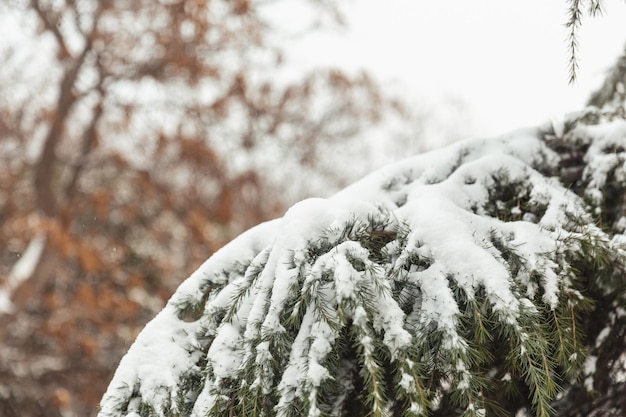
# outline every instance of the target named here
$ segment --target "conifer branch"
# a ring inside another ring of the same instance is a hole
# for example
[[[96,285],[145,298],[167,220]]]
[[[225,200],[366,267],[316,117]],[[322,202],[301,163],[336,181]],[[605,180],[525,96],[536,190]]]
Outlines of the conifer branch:
[[[576,81],[578,66],[578,59],[577,55],[578,49],[578,32],[581,25],[583,14],[583,0],[568,0],[569,7],[568,8],[568,19],[565,26],[568,28],[568,51],[569,55],[568,59],[569,65],[569,83],[572,84]]]
[[[601,207],[615,177],[625,182],[622,136],[611,131],[597,140],[593,130],[574,124],[562,140],[582,153],[587,165],[580,194],[589,193],[586,201],[542,174],[557,172],[560,163],[546,143],[534,137],[466,144],[445,155],[445,169],[419,172],[427,163],[408,164],[414,171],[398,168],[378,184],[388,206],[400,201],[403,207],[387,212],[373,207],[369,213],[338,209],[344,203],[328,200],[330,216],[317,201],[298,207],[308,216],[310,236],[291,238],[288,233],[263,248],[256,248],[251,262],[218,262],[221,274],[198,273],[180,289],[149,329],[162,325],[154,339],[175,355],[177,374],[164,379],[149,370],[172,359],[155,356],[142,335],[121,366],[132,366],[137,379],[122,379],[112,384],[102,417],[113,417],[131,401],[141,404],[141,416],[172,409],[184,416],[194,415],[295,416],[345,416],[356,408],[358,415],[425,417],[436,410],[443,415],[481,416],[514,411],[514,404],[525,404],[534,416],[549,417],[558,394],[580,380],[588,347],[595,348],[581,331],[595,299],[614,300],[623,294],[626,254],[621,243],[606,232],[619,210],[591,212],[588,206]],[[190,321],[180,312],[191,306],[202,315]],[[610,126],[626,133],[626,124],[614,123]],[[600,228],[592,219],[600,214],[605,224]],[[148,362],[148,371],[135,364]],[[513,400],[503,396],[508,393],[519,396]],[[180,382],[176,387],[167,384],[173,379]]]

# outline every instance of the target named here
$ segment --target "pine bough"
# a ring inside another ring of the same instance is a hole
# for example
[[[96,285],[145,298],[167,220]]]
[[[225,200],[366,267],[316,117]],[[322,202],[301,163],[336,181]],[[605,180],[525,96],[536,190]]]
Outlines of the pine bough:
[[[145,328],[122,361],[101,403],[100,417],[137,416],[407,416],[446,415],[480,416],[513,413],[525,407],[531,415],[550,416],[553,402],[564,388],[590,377],[585,361],[590,343],[583,333],[583,318],[592,310],[595,296],[614,293],[621,285],[625,255],[621,239],[625,221],[604,224],[607,186],[625,181],[626,124],[622,121],[586,123],[579,116],[566,123],[516,131],[497,139],[468,141],[388,166],[328,199],[308,199],[292,207],[284,217],[252,228],[211,257],[179,288],[162,312]]]

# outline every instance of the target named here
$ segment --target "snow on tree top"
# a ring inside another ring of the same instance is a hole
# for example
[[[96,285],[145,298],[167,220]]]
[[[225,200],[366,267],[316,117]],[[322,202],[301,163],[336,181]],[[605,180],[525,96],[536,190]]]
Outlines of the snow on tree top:
[[[626,146],[626,122],[567,128],[563,137],[553,137],[560,130],[549,126],[519,130],[495,139],[465,141],[437,151],[419,155],[381,169],[330,198],[305,200],[293,206],[282,218],[253,227],[212,256],[179,287],[162,312],[145,327],[121,363],[101,403],[100,417],[147,415],[275,415],[280,416],[423,415],[448,403],[467,415],[482,415],[493,406],[489,396],[504,384],[520,383],[530,389],[534,413],[547,416],[559,380],[578,373],[585,359],[577,323],[590,306],[584,292],[591,286],[606,288],[623,257],[622,248],[594,223],[589,206],[600,202],[609,175],[624,175],[623,151]],[[586,167],[576,178],[588,203],[562,182],[567,157]],[[584,259],[599,259],[593,278],[580,272]]]

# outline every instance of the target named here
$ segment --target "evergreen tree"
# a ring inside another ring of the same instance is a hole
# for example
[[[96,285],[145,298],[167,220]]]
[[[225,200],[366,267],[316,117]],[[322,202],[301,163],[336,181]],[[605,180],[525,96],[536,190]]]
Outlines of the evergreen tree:
[[[615,396],[626,381],[624,271],[626,260],[624,187],[626,182],[626,122],[614,114],[591,109],[558,122],[521,130],[493,139],[461,142],[444,149],[404,160],[374,173],[328,199],[309,199],[295,205],[281,218],[250,229],[211,257],[179,288],[162,312],[145,328],[122,361],[101,403],[100,417],[127,416],[406,416],[589,415],[600,400],[618,415],[623,415],[623,397]]]
[[[145,328],[122,361],[101,403],[99,417],[179,416],[616,416],[626,415],[626,281],[626,122],[624,118],[624,60],[622,56],[589,102],[592,107],[557,122],[512,132],[495,139],[467,141],[387,166],[328,199],[310,199],[294,205],[282,218],[259,225],[240,236],[207,260],[176,292],[162,312]],[[593,16],[602,11],[602,0],[568,0],[572,82],[576,74],[576,34],[585,13]]]
[[[613,109],[613,112],[619,113],[623,116],[626,115],[625,102],[626,104],[626,47],[621,56],[619,56],[616,62],[608,72],[602,85],[595,91],[591,95],[588,101],[588,105],[599,108]]]

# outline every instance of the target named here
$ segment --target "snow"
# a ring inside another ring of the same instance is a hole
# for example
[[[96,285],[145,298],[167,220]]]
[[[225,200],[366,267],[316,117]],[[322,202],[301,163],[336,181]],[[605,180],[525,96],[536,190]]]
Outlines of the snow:
[[[594,379],[594,375],[596,371],[597,356],[591,355],[586,358],[583,368],[583,373],[586,377],[584,381],[584,385],[588,392],[593,392]]]
[[[33,238],[20,258],[14,265],[4,284],[0,289],[0,315],[4,313],[10,313],[12,310],[12,305],[10,300],[12,292],[17,287],[25,280],[31,277],[43,253],[45,246],[46,239],[45,234],[41,233]]]
[[[617,384],[620,384],[626,382],[626,353],[622,352],[620,356],[615,362],[611,375],[612,380]]]
[[[195,333],[191,330],[195,326],[179,321],[172,305],[168,305],[144,329],[133,346],[138,355],[128,355],[123,358],[117,370],[112,383],[108,391],[131,397],[138,384],[139,392],[142,397],[154,398],[155,404],[171,404],[175,408],[177,391],[177,383],[181,377],[194,369],[194,365],[201,353],[191,347],[198,345]],[[116,411],[103,405],[101,412],[104,415],[111,414],[116,416]],[[158,415],[165,415],[160,406],[157,410]]]
[[[603,328],[596,338],[595,344],[596,348],[600,347],[609,335],[611,331],[611,327],[607,326],[608,327]]]
[[[623,150],[626,145],[623,138],[626,134],[626,125],[622,122],[615,121],[599,126],[581,126],[576,129],[577,136],[581,142],[589,146],[589,148],[585,156],[586,166],[582,177],[590,182],[587,192],[589,198],[597,204],[603,200],[603,194],[601,190],[605,186],[611,172],[618,179],[623,179],[625,175],[625,162],[623,156],[617,153],[619,149]]]
[[[570,268],[565,253],[580,250],[574,239],[583,232],[609,243],[591,222],[582,199],[542,172],[555,172],[560,160],[543,140],[547,133],[542,127],[518,130],[495,139],[467,141],[398,162],[373,173],[328,199],[309,199],[296,204],[281,218],[258,226],[241,235],[210,258],[180,286],[163,311],[141,332],[119,367],[103,399],[99,417],[122,416],[130,398],[140,398],[162,416],[181,398],[194,398],[193,416],[204,415],[232,393],[228,380],[240,380],[241,386],[266,396],[272,389],[278,396],[276,415],[288,415],[293,398],[307,396],[310,416],[321,415],[318,393],[324,381],[340,377],[330,372],[330,360],[335,351],[340,328],[350,320],[368,373],[379,369],[376,350],[385,348],[392,361],[402,362],[399,386],[415,393],[415,383],[407,372],[414,367],[406,352],[436,331],[444,335],[440,354],[456,358],[457,387],[467,389],[472,383],[463,358],[469,345],[458,331],[460,309],[457,290],[472,301],[480,292],[503,326],[508,326],[520,343],[519,352],[528,353],[525,343],[531,336],[518,320],[521,315],[537,315],[539,305],[555,310],[561,291],[568,289]],[[606,150],[626,143],[626,122],[579,128],[562,134],[575,143],[589,142],[585,175],[599,191],[608,175],[604,165],[609,160],[618,171],[624,166],[606,157]],[[179,392],[179,379],[202,374],[203,387],[197,392]],[[378,253],[366,244],[375,231],[390,239]],[[204,313],[190,321],[179,314],[187,306],[200,306]],[[588,359],[584,368],[592,383],[595,363]],[[572,218],[590,226],[582,232],[572,224]],[[520,262],[514,268],[507,259],[513,257]],[[207,368],[200,369],[203,357]]]
[[[285,370],[278,386],[278,390],[280,394],[280,399],[276,408],[279,410],[286,406],[301,392],[300,385],[302,379],[306,373],[306,359],[299,352],[306,352],[307,339],[314,321],[314,314],[312,308],[309,307],[302,321],[301,328],[305,329],[305,332],[300,331],[293,343],[291,351],[288,365]]]
[[[240,332],[238,328],[230,324],[225,324],[220,328],[220,332],[216,336],[208,352],[207,357],[212,368],[217,381],[231,377],[235,372],[241,363],[243,353],[241,348],[240,337]]]

